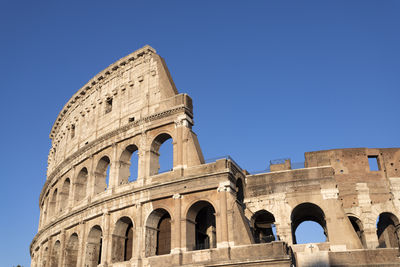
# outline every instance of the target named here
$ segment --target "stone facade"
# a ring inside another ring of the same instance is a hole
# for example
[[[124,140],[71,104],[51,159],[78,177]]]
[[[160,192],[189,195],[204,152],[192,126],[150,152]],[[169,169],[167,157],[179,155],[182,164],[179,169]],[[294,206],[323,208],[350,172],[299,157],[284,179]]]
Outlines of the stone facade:
[[[400,148],[380,149],[340,149],[305,153],[305,165],[295,169],[289,160],[271,163],[270,171],[252,175],[229,158],[222,158],[210,163],[205,162],[196,135],[192,130],[193,123],[192,102],[188,95],[178,93],[163,59],[148,45],[108,67],[91,80],[70,99],[58,116],[51,131],[52,146],[49,153],[47,178],[39,198],[40,212],[39,229],[30,246],[32,265],[48,267],[65,266],[294,266],[399,266]],[[311,220],[320,224],[326,235],[326,242],[311,244],[297,244],[295,230],[302,222]],[[159,173],[159,151],[164,142],[172,138],[173,167],[169,172]],[[377,162],[377,169],[372,171],[368,160]],[[130,164],[136,164],[137,174],[130,173]],[[138,161],[131,163],[133,153],[138,154]]]

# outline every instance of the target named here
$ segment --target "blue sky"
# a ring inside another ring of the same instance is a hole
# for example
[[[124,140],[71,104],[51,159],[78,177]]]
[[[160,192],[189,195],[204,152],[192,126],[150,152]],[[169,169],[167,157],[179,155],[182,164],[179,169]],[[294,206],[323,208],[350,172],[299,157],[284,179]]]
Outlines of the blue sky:
[[[1,113],[1,144],[3,151],[0,155],[3,165],[0,201],[4,203],[0,225],[0,266],[30,265],[28,246],[37,230],[39,214],[38,197],[45,181],[47,154],[50,148],[49,132],[58,113],[70,97],[94,75],[118,59],[147,44],[155,48],[165,59],[179,91],[187,93],[194,99],[195,128],[206,159],[229,154],[244,168],[250,170],[264,170],[271,159],[290,157],[295,162],[304,160],[304,152],[325,149],[351,147],[399,147],[400,53],[400,1],[150,1],[35,1],[1,0],[0,5],[0,87],[2,96]]]

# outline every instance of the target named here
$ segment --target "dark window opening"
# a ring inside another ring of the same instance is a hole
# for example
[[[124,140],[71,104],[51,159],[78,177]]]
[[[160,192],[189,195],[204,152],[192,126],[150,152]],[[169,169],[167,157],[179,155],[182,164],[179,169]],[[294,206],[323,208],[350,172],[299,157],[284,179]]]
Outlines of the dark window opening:
[[[112,111],[112,106],[113,100],[114,99],[110,98],[108,100],[107,98],[105,105],[106,103],[105,108],[105,112],[106,114]]]
[[[370,171],[379,171],[380,169],[378,158],[378,156],[368,156],[369,165],[370,169]]]
[[[134,122],[135,120],[134,116],[133,118],[132,116],[130,119],[129,117],[129,122]]]
[[[270,212],[263,210],[256,212],[253,217],[253,234],[255,243],[268,243],[276,240],[277,238],[276,237],[275,220],[274,216]]]
[[[71,127],[71,138],[72,140],[75,136],[75,124],[72,124]]]

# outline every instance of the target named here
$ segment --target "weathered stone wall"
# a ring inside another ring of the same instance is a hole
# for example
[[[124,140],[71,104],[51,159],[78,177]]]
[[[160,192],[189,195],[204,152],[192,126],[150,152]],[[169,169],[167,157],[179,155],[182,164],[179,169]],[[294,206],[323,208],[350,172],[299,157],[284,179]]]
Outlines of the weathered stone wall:
[[[305,153],[305,168],[293,169],[289,160],[272,166],[270,172],[252,175],[243,170],[229,157],[205,164],[196,135],[192,130],[193,123],[192,102],[189,96],[178,93],[163,59],[150,47],[146,46],[111,65],[90,81],[71,98],[60,113],[51,131],[52,147],[49,154],[48,175],[39,198],[40,212],[39,230],[30,247],[32,266],[206,266],[288,266],[331,265],[335,266],[379,264],[399,266],[398,251],[400,192],[400,149],[342,149]],[[314,244],[297,244],[295,232],[300,223],[308,220],[319,222],[327,237],[326,242]],[[173,169],[159,174],[159,149],[167,139],[172,139]],[[138,155],[137,174],[130,174],[131,157],[135,151]],[[371,172],[367,157],[375,157],[380,169]],[[133,181],[128,178],[133,175],[138,178]],[[276,236],[271,230],[276,226]]]

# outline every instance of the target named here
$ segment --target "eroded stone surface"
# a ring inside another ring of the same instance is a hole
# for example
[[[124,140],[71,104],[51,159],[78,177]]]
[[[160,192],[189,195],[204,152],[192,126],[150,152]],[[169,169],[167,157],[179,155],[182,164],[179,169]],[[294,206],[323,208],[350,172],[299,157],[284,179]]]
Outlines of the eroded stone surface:
[[[197,136],[192,130],[193,123],[192,100],[188,95],[178,93],[163,59],[150,46],[146,46],[111,65],[92,79],[71,98],[61,111],[51,131],[52,148],[49,153],[47,178],[40,196],[40,215],[39,230],[30,247],[32,266],[128,266],[290,266],[295,263],[299,266],[358,266],[379,265],[398,266],[400,185],[400,148],[379,149],[340,149],[305,153],[305,168],[293,169],[290,159],[270,165],[270,172],[249,174],[228,157],[205,164]],[[296,244],[295,229],[306,219],[320,223],[327,237],[326,243]],[[171,171],[159,173],[159,149],[167,139],[172,139],[173,166]],[[130,173],[131,158],[137,152],[138,158],[135,174]],[[379,170],[371,171],[368,160],[376,160]]]

